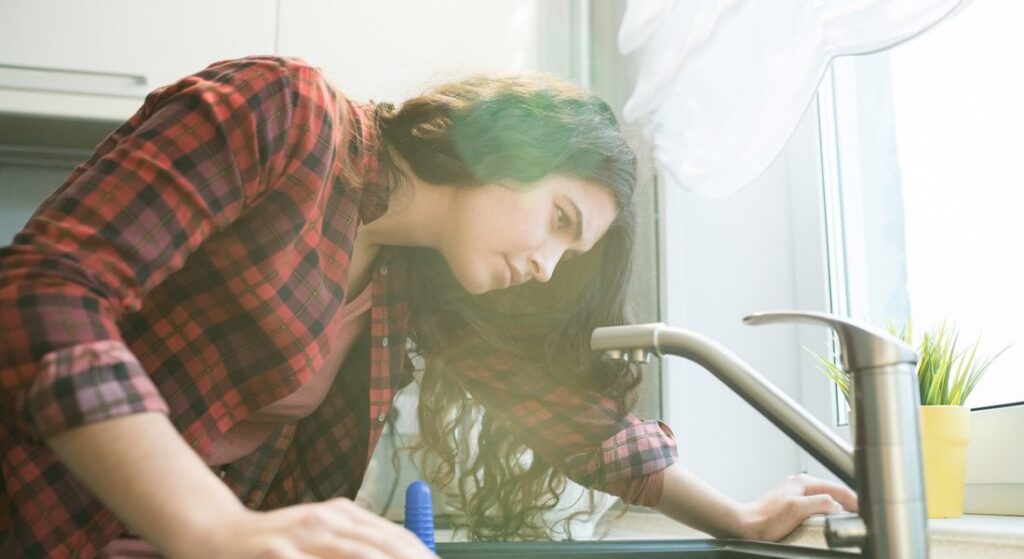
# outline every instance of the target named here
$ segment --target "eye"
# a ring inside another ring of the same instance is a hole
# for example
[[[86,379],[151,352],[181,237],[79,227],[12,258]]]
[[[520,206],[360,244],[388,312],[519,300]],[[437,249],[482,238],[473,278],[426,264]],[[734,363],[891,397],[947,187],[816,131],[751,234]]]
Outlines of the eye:
[[[559,231],[570,229],[572,225],[572,223],[566,212],[560,207],[556,206],[558,223],[557,221],[557,227]]]

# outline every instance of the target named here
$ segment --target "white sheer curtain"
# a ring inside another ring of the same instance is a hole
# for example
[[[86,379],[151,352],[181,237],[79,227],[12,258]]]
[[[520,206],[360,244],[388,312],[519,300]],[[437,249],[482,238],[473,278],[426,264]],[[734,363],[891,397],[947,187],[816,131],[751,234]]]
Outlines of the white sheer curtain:
[[[629,0],[619,35],[619,49],[624,54],[642,48],[638,83],[624,110],[626,120],[643,122],[645,134],[654,146],[657,169],[676,184],[710,198],[733,192],[757,178],[781,151],[808,106],[832,57],[880,51],[910,39],[964,8],[972,0]]]

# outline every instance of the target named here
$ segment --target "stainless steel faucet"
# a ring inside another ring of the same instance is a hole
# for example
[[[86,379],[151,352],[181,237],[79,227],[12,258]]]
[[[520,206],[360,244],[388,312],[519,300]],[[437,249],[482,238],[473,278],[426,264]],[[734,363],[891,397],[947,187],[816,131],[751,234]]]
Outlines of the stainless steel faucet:
[[[802,322],[828,326],[835,331],[840,342],[842,365],[851,375],[855,444],[853,448],[724,346],[696,333],[658,323],[597,328],[592,334],[591,349],[604,352],[607,358],[646,363],[650,353],[676,355],[692,360],[712,373],[857,492],[860,512],[826,517],[826,538],[830,547],[859,547],[863,556],[875,559],[926,559],[928,555],[927,520],[918,421],[919,398],[915,371],[918,356],[912,348],[884,332],[825,313],[786,311],[759,313],[743,318],[750,325],[786,322]]]

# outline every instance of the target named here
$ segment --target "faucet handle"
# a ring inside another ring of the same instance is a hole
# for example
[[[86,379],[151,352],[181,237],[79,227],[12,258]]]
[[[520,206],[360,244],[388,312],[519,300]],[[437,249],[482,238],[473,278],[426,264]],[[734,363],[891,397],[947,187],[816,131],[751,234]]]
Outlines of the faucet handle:
[[[877,328],[825,313],[809,311],[770,311],[753,314],[743,318],[744,323],[751,325],[778,323],[809,323],[828,326],[833,329],[839,337],[841,349],[841,360],[845,369],[852,371],[862,369],[903,363],[916,364],[918,360],[918,354],[907,344],[895,337]]]

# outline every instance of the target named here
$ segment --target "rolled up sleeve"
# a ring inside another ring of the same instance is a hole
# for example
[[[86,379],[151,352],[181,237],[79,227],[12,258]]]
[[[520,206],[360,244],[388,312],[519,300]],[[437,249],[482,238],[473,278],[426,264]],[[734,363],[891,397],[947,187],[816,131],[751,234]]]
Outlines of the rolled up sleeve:
[[[76,425],[85,424],[123,415],[146,411],[167,412],[166,404],[134,355],[124,344],[118,341],[109,340],[72,346],[46,354],[40,364],[39,374],[26,393],[24,412],[31,424],[31,431],[42,439]]]
[[[677,450],[673,433],[667,425],[657,420],[641,420],[629,414],[625,420],[630,424],[602,442],[596,449],[576,454],[565,459],[565,468],[567,476],[586,486],[609,489],[623,487],[623,483],[659,472],[673,464],[677,459]],[[616,495],[619,491],[609,490]]]
[[[235,220],[254,199],[279,178],[290,151],[298,149],[296,136],[309,125],[293,126],[297,104],[305,102],[292,85],[298,77],[293,65],[275,57],[251,57],[218,63],[150,94],[142,108],[99,146],[91,158],[72,173],[63,185],[41,205],[11,245],[0,248],[0,408],[4,420],[16,426],[15,434],[35,441],[78,425],[142,411],[167,412],[167,405],[120,335],[118,321],[140,308],[146,293],[179,268],[206,239]]]

